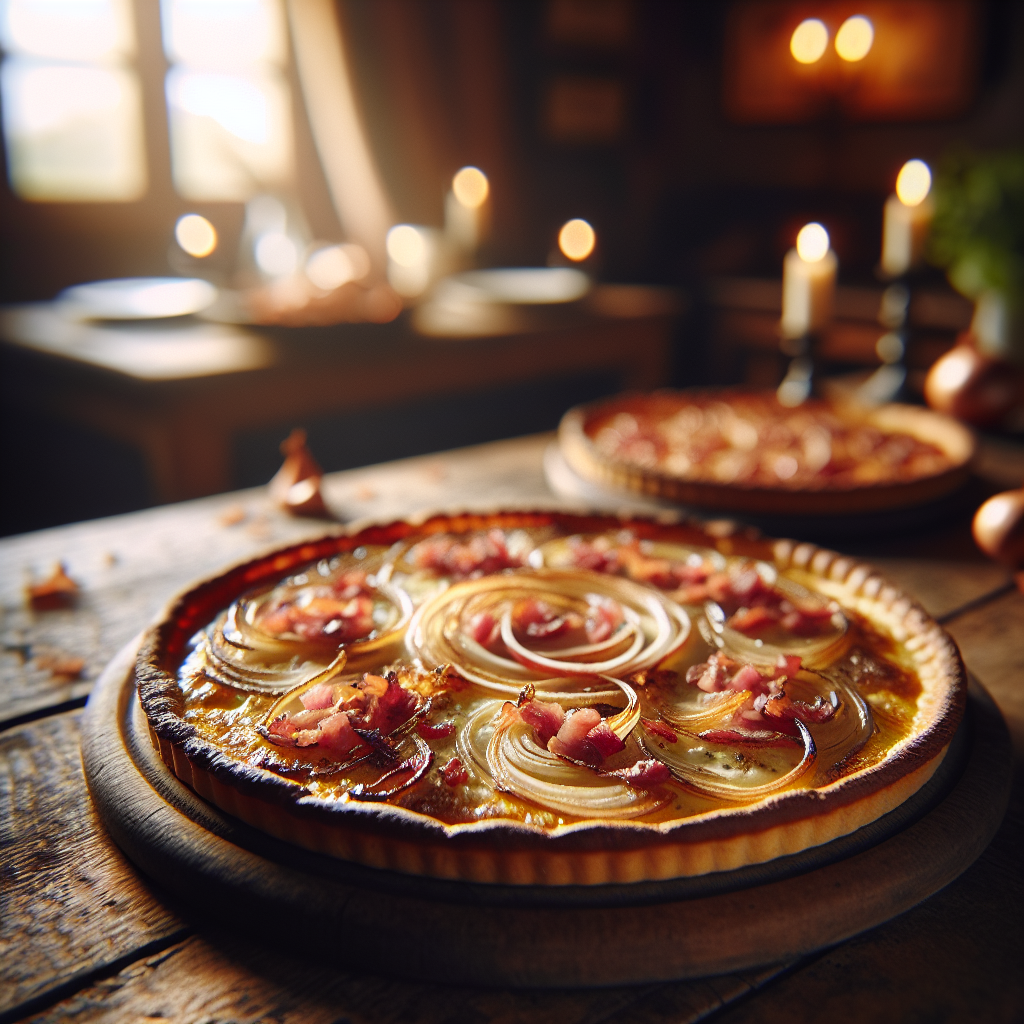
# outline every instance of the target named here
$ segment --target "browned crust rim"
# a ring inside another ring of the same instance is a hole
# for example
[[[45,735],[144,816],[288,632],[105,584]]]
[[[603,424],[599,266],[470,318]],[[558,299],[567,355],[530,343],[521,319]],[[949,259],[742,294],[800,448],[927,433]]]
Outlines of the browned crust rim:
[[[936,474],[907,481],[840,486],[825,484],[819,488],[772,487],[746,484],[723,484],[690,480],[602,455],[587,432],[587,425],[598,415],[631,410],[651,397],[688,395],[695,398],[712,394],[709,390],[697,389],[687,392],[663,390],[651,394],[631,393],[575,407],[564,413],[558,432],[559,447],[570,468],[591,482],[664,498],[686,505],[751,514],[829,515],[892,510],[925,503],[950,493],[967,480],[977,445],[971,431],[945,416],[913,406],[887,406],[884,415],[902,418],[902,428],[919,437],[928,427],[926,440],[939,445],[954,463],[948,469]],[[713,392],[720,397],[749,393],[736,389]]]
[[[728,839],[809,818],[848,805],[892,785],[930,763],[945,750],[961,720],[966,702],[966,673],[955,643],[919,606],[864,565],[813,545],[766,541],[747,531],[713,536],[696,523],[544,511],[436,515],[417,523],[407,520],[337,532],[248,560],[196,585],[172,601],[156,625],[147,632],[137,660],[136,676],[141,703],[155,735],[180,750],[193,766],[244,795],[279,805],[293,814],[335,827],[355,828],[377,836],[460,849],[491,849],[497,841],[504,850],[614,851],[668,844],[687,845]],[[847,590],[851,598],[880,604],[927,655],[928,663],[948,682],[930,725],[882,762],[821,789],[785,792],[748,808],[728,809],[660,825],[631,822],[583,822],[551,831],[503,819],[452,826],[401,807],[355,801],[330,802],[310,797],[303,786],[234,760],[203,739],[180,716],[182,700],[175,667],[189,638],[240,592],[310,562],[367,544],[390,544],[415,534],[554,525],[575,533],[630,527],[640,535],[715,546],[726,552],[773,559],[779,564],[807,571]]]

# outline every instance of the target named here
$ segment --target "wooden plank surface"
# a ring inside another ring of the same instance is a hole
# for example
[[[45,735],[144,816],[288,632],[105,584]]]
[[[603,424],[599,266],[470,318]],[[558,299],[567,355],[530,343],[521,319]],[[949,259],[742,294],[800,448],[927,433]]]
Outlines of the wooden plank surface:
[[[182,925],[137,875],[99,825],[86,791],[79,754],[78,713],[59,715],[0,733],[0,846],[3,850],[0,926],[0,1012],[6,1011],[55,987],[85,976],[156,940],[166,939],[181,931]]]
[[[974,868],[941,894],[899,919],[774,982],[775,971],[647,988],[581,993],[497,993],[436,988],[334,974],[282,973],[277,953],[255,963],[218,936],[194,936],[151,958],[143,949],[148,941],[173,941],[181,925],[98,830],[80,776],[74,715],[62,714],[0,733],[4,842],[2,920],[0,924],[0,1007],[9,1007],[66,983],[85,986],[40,1014],[44,1020],[221,1020],[254,1021],[473,1020],[668,1021],[764,1019],[883,1020],[889,1004],[906,1008],[889,1019],[964,1019],[969,997],[975,1010],[991,1007],[991,1019],[1017,1019],[1024,1003],[1015,975],[1020,946],[1021,748],[1024,744],[1023,599],[1012,593],[984,601],[1005,586],[1006,572],[977,559],[964,535],[952,546],[914,541],[914,559],[889,542],[879,567],[938,616],[954,614],[948,625],[966,659],[1003,707],[1019,749],[1013,811],[996,841]],[[0,728],[15,715],[39,714],[87,691],[107,660],[157,612],[170,595],[197,577],[267,546],[322,532],[330,524],[288,518],[269,507],[264,490],[258,489],[0,541]],[[552,503],[541,472],[542,436],[332,475],[325,486],[329,502],[342,518],[401,517],[423,507]],[[60,559],[83,588],[74,611],[32,614],[23,603],[24,581],[45,574]],[[86,658],[81,680],[56,681],[37,660],[49,650]],[[756,997],[721,1011],[762,986]],[[979,600],[980,605],[958,616],[956,610]]]

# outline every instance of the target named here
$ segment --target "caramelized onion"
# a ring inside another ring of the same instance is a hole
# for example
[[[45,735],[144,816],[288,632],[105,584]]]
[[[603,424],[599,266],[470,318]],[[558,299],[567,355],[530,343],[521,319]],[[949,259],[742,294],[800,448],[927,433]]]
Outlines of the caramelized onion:
[[[196,657],[204,673],[215,681],[239,689],[268,693],[285,693],[308,681],[311,673],[317,674],[336,663],[338,647],[346,652],[349,668],[381,659],[388,647],[398,644],[412,615],[412,602],[405,592],[386,583],[373,588],[378,604],[388,606],[383,620],[367,637],[338,645],[328,637],[308,639],[287,634],[277,636],[259,627],[260,612],[281,590],[276,588],[257,595],[240,598],[221,615],[197,647]]]
[[[757,665],[773,665],[782,654],[798,655],[804,664],[821,665],[832,659],[845,636],[848,624],[844,615],[833,602],[827,631],[820,635],[803,636],[792,633],[780,624],[770,629],[784,638],[779,642],[749,636],[729,625],[730,617],[719,603],[708,601],[704,605],[705,617],[699,625],[702,634],[707,641],[738,660]],[[816,604],[828,611],[820,597],[796,583],[778,575],[774,567],[763,563],[758,563],[757,570],[776,593],[797,607]]]
[[[791,748],[772,746],[768,743],[752,745],[758,753],[738,752],[732,744],[716,743],[688,733],[679,734],[677,743],[666,746],[658,743],[656,735],[648,734],[638,740],[642,748],[667,766],[677,780],[701,795],[732,802],[753,802],[787,788],[807,774],[815,763],[817,755],[814,739],[805,724],[796,718],[795,723],[802,741],[802,755],[798,763],[787,768],[785,762]],[[642,722],[638,730],[645,731]]]
[[[415,753],[372,783],[361,783],[350,788],[347,794],[349,798],[367,801],[382,801],[390,798],[419,781],[429,769],[434,757],[433,750],[418,736],[412,733],[411,738],[416,748]]]
[[[612,674],[619,676],[651,667],[680,649],[689,637],[690,621],[684,610],[661,594],[626,579],[579,570],[543,570],[520,570],[455,584],[422,605],[411,622],[407,636],[408,649],[428,667],[456,664],[460,675],[492,691],[515,697],[525,683],[531,683],[548,698],[571,697],[591,688],[595,679]],[[608,638],[589,644],[574,643],[559,649],[548,640],[532,647],[513,634],[512,615],[516,601],[536,600],[563,612],[587,613],[592,601],[613,603],[621,613],[621,621]],[[491,651],[469,635],[469,619],[480,614],[490,615],[500,626],[500,645]],[[570,691],[566,689],[569,678],[583,682]]]
[[[522,720],[514,704],[507,702],[502,705],[488,745],[486,759],[489,772],[496,788],[559,813],[586,818],[595,817],[616,819],[637,817],[650,812],[667,802],[667,796],[635,788],[613,776],[599,775],[587,768],[566,762],[539,745],[534,738],[532,729]]]

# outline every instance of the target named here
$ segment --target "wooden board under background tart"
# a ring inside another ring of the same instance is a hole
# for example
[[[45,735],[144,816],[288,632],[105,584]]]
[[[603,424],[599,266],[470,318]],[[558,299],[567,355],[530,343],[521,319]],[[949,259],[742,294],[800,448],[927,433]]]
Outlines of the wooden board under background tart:
[[[140,700],[162,760],[201,796],[246,822],[287,842],[372,867],[462,881],[535,886],[634,882],[694,876],[756,864],[830,842],[880,818],[921,789],[940,764],[963,714],[967,682],[956,646],[922,609],[863,564],[810,545],[705,529],[698,525],[550,512],[442,515],[362,528],[281,549],[202,582],[174,601],[143,643],[136,670]],[[571,724],[594,720],[594,728],[573,738]],[[272,634],[254,661],[250,645]],[[609,671],[576,671],[596,660]]]
[[[948,417],[915,406],[891,404],[869,409],[814,399],[795,409],[781,406],[773,393],[735,390],[694,390],[628,394],[572,408],[563,416],[558,433],[559,451],[571,470],[586,481],[622,491],[649,495],[692,507],[759,516],[846,516],[900,509],[926,504],[953,492],[967,481],[976,446],[970,430]],[[844,457],[839,450],[849,442],[857,448]]]

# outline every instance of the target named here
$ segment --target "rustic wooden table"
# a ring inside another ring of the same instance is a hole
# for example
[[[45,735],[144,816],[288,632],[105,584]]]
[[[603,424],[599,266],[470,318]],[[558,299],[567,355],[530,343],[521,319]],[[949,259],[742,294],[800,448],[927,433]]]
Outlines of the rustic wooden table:
[[[167,597],[194,578],[265,546],[320,532],[323,523],[290,519],[270,509],[263,491],[246,491],[0,541],[0,597],[3,609],[0,691],[0,844],[3,850],[0,922],[0,1024],[6,1021],[238,1022],[553,1021],[563,1024],[648,1022],[844,1021],[1020,1021],[1023,1014],[1021,858],[1024,799],[1024,600],[1004,570],[973,555],[963,523],[908,539],[878,540],[864,551],[892,580],[914,595],[956,637],[968,665],[1000,704],[1015,742],[1015,785],[1009,813],[990,848],[957,881],[908,913],[847,943],[797,962],[696,981],[587,991],[501,991],[408,983],[344,971],[344,948],[359,936],[340,936],[336,971],[287,958],[279,949],[196,927],[126,861],[99,826],[85,790],[78,747],[79,709],[106,661],[147,623]],[[423,507],[553,503],[541,472],[542,435],[333,475],[325,487],[330,504],[343,517],[396,518]],[[45,575],[58,559],[83,588],[75,609],[33,613],[24,604],[24,582]],[[62,659],[85,659],[79,678],[60,677]],[[286,926],[272,926],[291,942]]]

